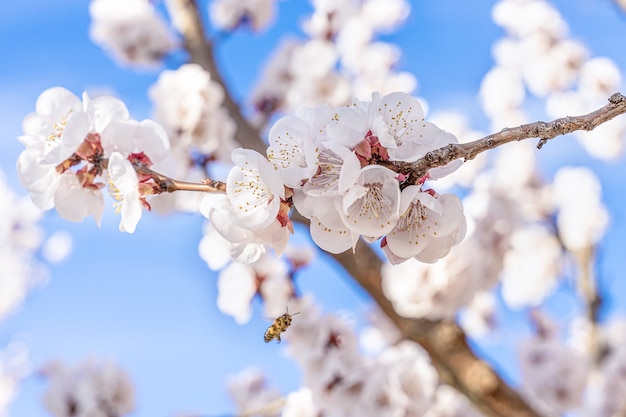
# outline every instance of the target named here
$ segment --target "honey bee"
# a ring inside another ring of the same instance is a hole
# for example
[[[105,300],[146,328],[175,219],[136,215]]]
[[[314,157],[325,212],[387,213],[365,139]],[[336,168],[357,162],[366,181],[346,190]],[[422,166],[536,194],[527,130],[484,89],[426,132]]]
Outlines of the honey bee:
[[[294,315],[299,314],[299,312],[291,314],[288,313],[288,309],[286,306],[286,313],[282,315],[275,319],[274,323],[267,329],[264,335],[264,339],[266,343],[270,342],[274,337],[277,341],[277,343],[281,343],[281,333],[285,332],[291,324],[293,314]]]

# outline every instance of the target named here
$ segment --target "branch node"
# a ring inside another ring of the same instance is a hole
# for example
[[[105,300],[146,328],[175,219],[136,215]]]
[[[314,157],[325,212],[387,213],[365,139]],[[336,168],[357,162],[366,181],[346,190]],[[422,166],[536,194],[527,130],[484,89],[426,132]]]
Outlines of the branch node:
[[[615,93],[610,96],[608,101],[612,104],[616,105],[619,104],[625,100],[626,100],[626,99],[623,95],[618,92],[616,93]]]
[[[537,147],[538,150],[542,149],[543,145],[545,145],[548,141],[548,139],[547,138],[543,138],[541,139],[540,139],[536,147]]]

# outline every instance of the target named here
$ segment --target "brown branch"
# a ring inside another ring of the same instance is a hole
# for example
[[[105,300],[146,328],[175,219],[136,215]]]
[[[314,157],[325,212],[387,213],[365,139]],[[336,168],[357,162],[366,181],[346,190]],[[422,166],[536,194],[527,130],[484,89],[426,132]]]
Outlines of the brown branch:
[[[417,180],[425,176],[429,169],[444,166],[457,159],[462,158],[466,161],[475,158],[478,154],[505,144],[509,142],[535,138],[540,138],[537,148],[541,149],[543,145],[553,138],[580,130],[589,131],[621,114],[626,113],[626,97],[619,93],[615,93],[609,99],[607,105],[591,113],[580,116],[570,116],[557,119],[550,122],[536,122],[513,128],[508,128],[475,141],[462,144],[451,144],[427,153],[423,158],[411,163],[394,163],[395,170],[399,172],[412,173],[412,177]]]
[[[221,85],[224,91],[224,106],[236,125],[235,139],[242,147],[255,150],[265,155],[267,146],[263,141],[260,133],[243,115],[239,106],[232,96],[230,90],[227,86],[216,64],[213,53],[213,45],[205,35],[204,28],[198,9],[198,3],[194,0],[168,0],[167,6],[174,25],[184,38],[184,45],[190,55],[191,61],[200,65],[211,75],[211,79]]]
[[[474,354],[468,345],[464,332],[453,321],[432,321],[421,319],[411,319],[398,315],[382,291],[380,269],[383,261],[366,245],[359,241],[355,255],[349,251],[333,256],[345,269],[372,297],[382,310],[399,328],[404,338],[420,344],[429,354],[439,373],[441,381],[454,387],[469,398],[479,410],[489,417],[535,417],[539,416],[489,365]]]
[[[158,192],[166,192],[171,193],[177,191],[193,191],[213,193],[226,193],[226,183],[220,181],[209,179],[204,180],[200,183],[195,183],[176,180],[165,175],[152,170],[145,165],[137,163],[138,164],[132,164],[136,172],[145,176],[151,176],[159,188]]]

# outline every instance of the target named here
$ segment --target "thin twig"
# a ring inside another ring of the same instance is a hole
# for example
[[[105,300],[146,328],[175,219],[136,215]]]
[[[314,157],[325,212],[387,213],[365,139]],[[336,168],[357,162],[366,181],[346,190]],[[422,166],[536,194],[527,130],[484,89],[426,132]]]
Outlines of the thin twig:
[[[142,164],[133,164],[135,171],[139,174],[152,177],[152,178],[159,187],[159,191],[171,193],[177,191],[192,191],[214,193],[226,193],[226,183],[211,179],[206,179],[199,183],[195,183],[176,180],[155,171]]]
[[[581,130],[589,131],[621,114],[626,113],[626,97],[619,93],[615,93],[608,99],[609,103],[596,111],[580,116],[570,116],[557,119],[550,122],[536,122],[513,128],[508,128],[475,141],[462,144],[451,144],[427,153],[426,155],[415,162],[409,163],[394,163],[395,168],[398,172],[411,173],[411,177],[418,180],[424,177],[430,169],[444,166],[453,161],[462,158],[466,161],[471,160],[481,153],[509,142],[535,138],[540,138],[536,148],[541,149],[548,141],[558,136]]]

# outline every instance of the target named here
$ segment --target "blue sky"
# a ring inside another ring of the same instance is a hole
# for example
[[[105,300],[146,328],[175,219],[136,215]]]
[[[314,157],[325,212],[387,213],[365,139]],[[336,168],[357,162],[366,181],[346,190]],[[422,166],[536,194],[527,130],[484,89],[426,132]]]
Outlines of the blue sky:
[[[201,236],[202,218],[190,215],[161,216],[145,215],[134,235],[119,233],[118,219],[109,208],[99,229],[91,218],[78,225],[61,220],[55,212],[49,212],[42,223],[46,230],[68,230],[74,238],[74,250],[69,260],[51,270],[51,281],[45,289],[33,292],[23,309],[0,326],[0,347],[21,334],[30,341],[33,364],[37,366],[54,358],[73,363],[88,356],[115,360],[129,372],[137,390],[137,417],[171,416],[183,411],[215,416],[233,410],[224,388],[225,377],[253,364],[268,373],[271,382],[284,393],[299,386],[299,373],[280,346],[262,343],[262,335],[268,323],[257,308],[255,318],[242,327],[216,310],[216,279],[197,255],[197,244]],[[0,144],[0,167],[14,188],[20,190],[13,166],[22,147],[15,138],[21,133],[21,119],[34,109],[35,98],[45,89],[58,84],[75,92],[108,89],[125,101],[133,117],[141,119],[151,116],[147,90],[159,73],[121,68],[88,40],[88,2],[72,0],[0,1],[0,47],[3,57],[0,67],[0,122],[5,129]],[[483,74],[491,67],[490,46],[501,32],[491,21],[490,10],[495,1],[435,0],[412,1],[413,13],[401,30],[384,38],[403,47],[405,52],[399,68],[414,72],[419,81],[418,93],[429,101],[432,110],[454,108],[470,116],[474,128],[485,128],[475,95]],[[601,274],[615,294],[624,293],[623,285],[616,280],[626,228],[623,192],[626,174],[623,162],[604,165],[590,162],[575,144],[561,140],[549,143],[540,153],[546,175],[550,175],[559,164],[590,163],[605,182],[605,198],[613,216],[613,229],[604,245]],[[281,33],[299,34],[298,23],[310,8],[307,1],[284,0],[279,3],[278,25],[257,37],[246,33],[233,35],[219,43],[219,54],[227,79],[238,97],[250,89],[266,55],[271,51]],[[571,32],[588,46],[593,55],[609,55],[621,68],[626,69],[623,41],[626,37],[626,20],[608,0],[561,0],[554,2],[571,26]],[[352,310],[357,315],[367,310],[367,297],[319,254],[316,264],[298,277],[298,285],[305,291],[312,291],[326,311]],[[46,416],[38,401],[44,384],[35,377],[25,380],[11,415]],[[510,354],[493,341],[486,345],[503,364],[510,360]],[[552,301],[558,311],[568,311],[571,300],[557,294]],[[623,312],[623,301],[615,296],[610,302]],[[511,316],[513,330],[520,326],[521,316]],[[172,57],[166,65],[174,67],[183,62]]]

